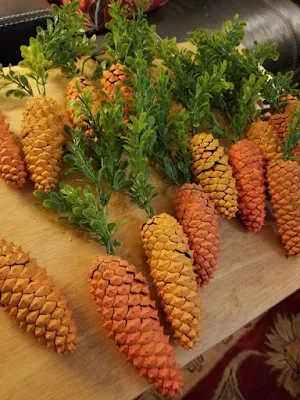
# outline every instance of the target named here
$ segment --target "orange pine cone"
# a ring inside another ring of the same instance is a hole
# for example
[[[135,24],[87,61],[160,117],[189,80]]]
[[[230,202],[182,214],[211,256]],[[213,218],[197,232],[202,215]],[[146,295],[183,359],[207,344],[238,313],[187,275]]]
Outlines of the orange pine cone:
[[[76,114],[76,110],[74,106],[70,105],[70,102],[75,101],[79,101],[80,93],[77,88],[78,85],[82,93],[90,88],[95,107],[99,104],[100,98],[97,89],[93,83],[93,82],[82,76],[71,79],[68,85],[65,93],[65,97],[66,109],[70,120],[73,125],[78,126],[85,125],[81,118],[75,122],[74,121]],[[92,137],[95,135],[91,129],[87,129],[85,132],[86,136]]]
[[[92,295],[97,304],[104,327],[109,330],[109,335],[119,347],[121,353],[126,354],[128,358],[139,371],[141,376],[146,376],[149,382],[155,384],[163,395],[173,397],[182,392],[182,380],[179,367],[176,362],[174,352],[169,343],[169,337],[165,335],[159,321],[155,303],[151,300],[148,286],[143,275],[137,272],[134,266],[116,256],[99,256],[94,262],[89,274]]]
[[[174,202],[176,218],[183,228],[184,233],[188,236],[189,246],[194,252],[194,266],[198,284],[202,286],[208,283],[212,277],[218,261],[220,249],[217,214],[214,208],[214,204],[209,198],[208,194],[204,193],[199,185],[193,184],[185,184],[175,192]]]
[[[229,152],[229,162],[232,167],[238,191],[238,207],[241,220],[250,231],[255,232],[260,231],[264,224],[266,213],[266,204],[264,168],[263,156],[258,146],[253,142],[247,139],[243,139],[232,145]]]
[[[126,83],[127,78],[128,80],[128,75],[125,71],[123,65],[119,63],[112,65],[108,70],[103,71],[103,76],[100,81],[101,88],[106,94],[111,101],[114,97],[115,91],[115,87],[118,86],[123,94],[123,97],[131,99],[132,97],[132,92],[130,87]]]
[[[118,63],[112,65],[108,70],[103,71],[103,76],[100,81],[101,88],[106,95],[109,100],[113,100],[115,95],[115,88],[118,87],[122,93],[122,99],[129,102],[124,105],[123,109],[124,117],[124,122],[126,126],[127,124],[132,107],[129,101],[133,99],[133,96],[131,88],[126,82],[130,76],[125,72],[125,68],[122,64]]]
[[[26,175],[25,166],[20,146],[15,142],[13,133],[9,129],[9,125],[5,121],[4,116],[0,114],[0,178],[4,180],[6,183],[14,188],[19,188],[23,186],[26,182]]]
[[[282,157],[281,152],[279,137],[277,131],[266,121],[257,121],[252,123],[251,123],[246,133],[247,138],[252,141],[257,145],[266,161],[271,160]]]
[[[276,131],[278,135],[279,139],[281,143],[285,141],[288,131],[288,126],[292,121],[295,115],[297,109],[300,105],[300,103],[296,97],[290,95],[282,98],[280,102],[287,104],[279,110],[279,112],[271,116],[268,122]],[[294,155],[299,155],[300,151],[300,143],[295,151]]]
[[[52,348],[59,353],[71,353],[75,350],[77,341],[76,332],[76,326],[67,307],[67,301],[58,288],[54,286],[52,279],[47,277],[45,269],[39,267],[34,259],[32,259],[18,247],[0,238],[0,305],[4,306],[5,311],[15,318],[21,327],[26,329],[27,332],[35,335],[40,343],[46,344],[47,348]]]
[[[298,163],[294,161],[272,160],[267,165],[267,178],[273,211],[277,227],[283,243],[286,253],[291,256],[298,255],[300,252],[300,167]]]

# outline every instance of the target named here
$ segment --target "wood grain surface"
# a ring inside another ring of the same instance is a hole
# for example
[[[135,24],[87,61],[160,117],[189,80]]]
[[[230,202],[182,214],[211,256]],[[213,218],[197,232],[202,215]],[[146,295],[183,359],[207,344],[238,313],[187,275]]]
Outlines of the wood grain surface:
[[[84,234],[55,219],[56,215],[33,205],[34,201],[31,184],[19,191],[15,191],[0,182],[0,234],[7,239],[19,244],[34,257],[54,278],[55,283],[63,289],[78,325],[81,342],[73,355],[61,356],[42,347],[29,335],[19,329],[14,320],[0,309],[0,400],[126,400],[133,399],[148,387],[146,380],[139,377],[133,366],[119,353],[113,342],[106,338],[107,333],[102,327],[89,293],[87,274],[93,258],[104,251],[99,245],[88,242]],[[220,219],[221,241],[221,258],[214,279],[204,290],[200,290],[202,314],[202,335],[198,346],[187,352],[175,345],[177,360],[184,365],[299,288],[300,263],[294,259],[285,258],[279,240],[269,223],[260,234],[248,233],[237,219],[230,222]],[[145,222],[146,215],[123,196],[117,194],[111,202],[110,215],[112,220],[124,218],[125,222],[117,235],[124,243],[118,254],[136,265],[137,269],[146,274],[150,286],[151,282],[142,248],[139,230],[140,224]],[[22,110],[27,100],[8,99],[0,95],[0,107],[15,133],[19,135]],[[172,201],[173,187],[164,192],[164,183],[158,174],[153,173],[152,178],[161,195],[155,200],[155,209],[157,213],[165,211],[173,214]],[[63,104],[63,94],[67,81],[56,71],[49,81],[48,93]]]

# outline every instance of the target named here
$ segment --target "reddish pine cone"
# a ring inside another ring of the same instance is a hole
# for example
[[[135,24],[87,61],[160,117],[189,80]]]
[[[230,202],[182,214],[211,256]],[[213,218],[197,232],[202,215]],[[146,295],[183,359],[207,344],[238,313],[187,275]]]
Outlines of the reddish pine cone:
[[[197,278],[197,283],[202,286],[208,283],[209,279],[213,278],[213,273],[218,262],[220,249],[217,213],[214,208],[213,202],[209,198],[207,194],[203,192],[200,186],[195,184],[185,184],[175,192],[174,203],[176,218],[183,228],[184,233],[188,236],[189,246],[194,251],[194,267]]]
[[[70,104],[70,102],[79,101],[80,93],[77,88],[78,85],[80,89],[83,93],[87,90],[91,90],[92,98],[95,106],[98,105],[100,98],[97,89],[94,84],[83,76],[79,76],[71,79],[67,87],[65,95],[65,100],[67,112],[70,120],[74,125],[78,126],[85,125],[81,118],[75,122],[74,121],[76,114],[76,108]],[[85,134],[89,137],[94,137],[94,132],[90,129],[86,129]]]
[[[298,101],[294,96],[289,96],[281,98],[281,103],[285,103],[285,106],[281,108],[278,112],[272,115],[269,119],[269,124],[274,127],[279,136],[280,141],[284,141],[288,131],[288,123],[291,122],[300,103]]]
[[[52,348],[59,353],[71,353],[75,350],[77,341],[76,332],[76,326],[67,307],[67,301],[58,288],[54,286],[51,278],[47,277],[45,269],[38,267],[35,260],[30,258],[22,249],[0,238],[0,304],[5,307],[5,311],[15,318],[21,327],[26,329],[28,333],[34,334],[39,342],[45,344],[48,348]]]
[[[256,232],[260,231],[264,224],[266,213],[265,176],[263,156],[257,145],[253,142],[247,139],[243,139],[232,145],[229,152],[229,162],[233,169],[234,176],[236,180],[236,184],[238,191],[238,205],[240,218],[249,231]]]
[[[223,147],[219,145],[219,141],[212,136],[214,135],[207,133],[198,133],[192,137],[189,143],[189,148],[192,153],[193,161],[191,171],[195,182],[200,184],[204,192],[209,194],[209,196],[214,203],[216,210],[229,219],[235,217],[237,210],[237,192],[232,169],[228,163],[228,158],[225,154]]]
[[[281,158],[282,156],[279,138],[277,131],[266,121],[258,121],[251,123],[246,133],[247,138],[255,143],[259,148],[265,160],[268,161],[275,159]]]
[[[300,167],[298,163],[294,161],[273,160],[267,164],[267,177],[269,194],[270,194],[273,213],[279,233],[281,237],[286,253],[291,256],[298,255],[300,252]]]
[[[47,192],[52,191],[58,182],[59,178],[60,166],[63,154],[63,144],[65,140],[64,132],[65,112],[56,101],[48,97],[39,97],[30,99],[27,103],[23,114],[22,129],[22,143],[26,166],[32,180],[35,188]]]
[[[300,102],[293,96],[290,95],[281,99],[287,104],[279,110],[279,112],[271,116],[269,120],[269,124],[274,128],[278,136],[281,143],[283,143],[285,140],[289,130],[289,124],[292,123],[294,117],[297,109],[300,105]],[[296,149],[293,155],[297,157],[300,153],[300,143]]]
[[[25,166],[22,153],[19,145],[15,142],[13,133],[9,129],[9,125],[5,122],[5,118],[0,114],[0,178],[3,179],[6,183],[14,188],[19,188],[23,186],[26,182],[26,177]]]
[[[116,256],[99,256],[94,262],[89,274],[92,295],[98,306],[97,310],[99,311],[104,327],[109,330],[109,335],[120,348],[120,352],[126,354],[128,358],[139,371],[141,376],[147,376],[149,382],[155,384],[163,395],[173,397],[182,392],[182,380],[179,367],[176,362],[174,352],[169,343],[169,337],[165,335],[159,321],[155,303],[151,300],[149,290],[144,276],[136,271],[134,266]]]
[[[190,349],[197,343],[200,329],[200,308],[199,304],[200,300],[199,294],[197,290],[196,277],[193,266],[193,257],[188,245],[188,240],[182,228],[174,218],[164,213],[149,219],[142,227],[141,232],[143,244],[157,292],[162,301],[163,306],[167,321],[171,324],[174,336],[185,349]]]

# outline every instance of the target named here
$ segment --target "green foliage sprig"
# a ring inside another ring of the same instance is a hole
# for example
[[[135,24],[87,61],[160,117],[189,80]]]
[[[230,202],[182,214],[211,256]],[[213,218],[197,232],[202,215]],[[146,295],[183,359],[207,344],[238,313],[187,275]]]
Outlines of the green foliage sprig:
[[[134,98],[134,115],[132,115],[128,124],[129,134],[123,137],[125,150],[129,153],[129,163],[130,171],[129,178],[128,194],[133,202],[146,211],[149,216],[154,216],[154,211],[152,205],[153,198],[157,195],[155,188],[148,181],[151,169],[148,164],[148,157],[156,140],[155,116],[157,111],[157,106],[155,103],[155,91],[150,80],[147,62],[140,57],[128,60],[131,67],[130,79]]]
[[[122,0],[110,1],[109,12],[112,20],[105,25],[111,31],[106,34],[106,43],[104,47],[108,55],[110,55],[115,62],[119,62],[125,65],[128,57],[135,57],[138,52],[141,52],[143,58],[150,66],[155,56],[155,49],[157,42],[157,38],[155,26],[149,26],[146,16],[144,14],[149,7],[149,0],[139,0],[135,1],[136,9],[132,8],[127,5],[122,6]],[[126,17],[130,14],[132,18],[130,20]]]
[[[64,183],[63,182],[57,192],[45,193],[41,191],[35,191],[34,195],[42,200],[42,204],[46,209],[56,211],[62,219],[66,219],[69,223],[89,233],[90,239],[106,247],[107,254],[114,254],[116,248],[120,247],[121,243],[119,240],[113,239],[113,235],[120,225],[120,222],[108,222],[107,211],[95,197],[90,187],[90,186],[76,188]]]
[[[172,98],[170,89],[171,85],[169,77],[166,72],[161,70],[160,74],[155,86],[156,92],[155,98],[157,107],[156,120],[156,127],[157,137],[152,149],[151,156],[156,161],[156,170],[162,170],[171,181],[179,185],[184,182],[191,182],[190,169],[192,161],[192,156],[188,149],[188,136],[186,131],[188,123],[188,115],[185,110],[177,111],[170,117],[172,105]]]
[[[300,159],[300,156],[295,156],[293,155],[299,143],[300,137],[300,108],[299,106],[296,110],[294,117],[292,122],[288,124],[288,132],[287,136],[285,140],[283,151],[283,160],[285,161],[290,160],[295,161]]]
[[[23,60],[19,64],[20,67],[28,68],[30,71],[23,76],[33,79],[36,83],[36,86],[39,94],[46,95],[46,84],[48,76],[48,71],[50,67],[50,61],[46,58],[43,46],[38,40],[37,38],[30,38],[29,46],[21,45],[21,53]]]
[[[79,72],[76,63],[82,56],[90,56],[96,49],[95,42],[96,36],[87,37],[84,23],[85,15],[77,12],[79,5],[79,1],[75,1],[60,7],[52,4],[53,19],[48,19],[46,29],[38,27],[36,39],[42,46],[45,57],[50,63],[50,68],[59,68],[69,77],[76,76]]]
[[[68,145],[69,154],[65,155],[65,160],[73,164],[72,168],[68,170],[69,172],[78,171],[82,172],[100,191],[98,193],[104,207],[108,203],[114,191],[118,191],[125,190],[129,184],[126,179],[126,169],[129,162],[122,157],[124,149],[121,137],[125,132],[125,128],[122,111],[124,104],[120,91],[116,88],[114,102],[106,101],[102,101],[101,108],[97,108],[93,106],[93,98],[90,88],[81,93],[78,85],[77,89],[80,93],[78,101],[70,103],[76,110],[76,118],[82,119],[85,125],[85,129],[91,129],[96,136],[96,140],[84,138],[81,127],[71,131],[73,138],[73,142]],[[93,151],[96,156],[96,160],[99,164],[96,172],[92,164],[95,158],[88,158],[87,153],[89,149]]]
[[[214,64],[218,65],[225,60],[227,61],[226,79],[233,84],[236,91],[240,91],[245,79],[249,79],[252,74],[258,78],[265,74],[262,64],[268,60],[277,61],[279,56],[276,44],[270,44],[254,42],[253,48],[249,50],[240,47],[245,34],[246,23],[238,20],[239,16],[235,14],[234,21],[228,21],[223,24],[222,31],[215,30],[201,29],[191,33],[191,41],[196,47],[195,62],[202,66],[210,72]],[[285,94],[289,93],[294,94],[297,92],[293,83],[293,71],[283,75],[279,72],[276,76],[268,73],[274,80],[265,80],[262,84],[260,92],[262,96],[271,107],[275,109],[279,109],[279,98]],[[232,101],[233,97],[231,96],[224,102]],[[217,100],[216,105],[223,108]]]
[[[116,248],[122,244],[112,237],[122,222],[109,222],[107,214],[107,208],[113,192],[128,189],[128,182],[126,178],[126,169],[129,163],[122,158],[123,146],[120,136],[124,131],[123,116],[122,110],[123,104],[120,93],[117,89],[114,102],[102,102],[102,108],[94,108],[92,92],[88,89],[81,93],[78,85],[79,99],[71,104],[76,110],[76,117],[82,119],[83,125],[73,128],[66,127],[66,131],[70,134],[72,140],[67,146],[68,151],[64,159],[71,166],[66,170],[66,174],[79,173],[83,175],[84,179],[95,187],[94,192],[89,185],[76,188],[66,184],[62,184],[58,191],[47,194],[36,190],[35,195],[43,200],[43,206],[48,209],[54,209],[62,218],[67,219],[69,223],[89,232],[90,238],[104,246],[108,254],[114,254]],[[97,140],[86,138],[84,131],[89,128],[93,130]]]
[[[47,20],[47,28],[37,27],[37,34],[35,38],[30,38],[29,46],[21,45],[21,53],[23,60],[19,62],[19,66],[29,69],[29,72],[23,74],[13,71],[10,66],[8,71],[5,75],[3,67],[0,63],[0,76],[4,81],[2,89],[8,87],[7,96],[12,95],[16,97],[33,96],[33,90],[28,78],[30,78],[35,82],[38,93],[42,95],[46,95],[46,83],[49,75],[48,71],[53,68],[59,68],[69,77],[76,75],[79,71],[76,65],[77,60],[84,55],[89,55],[95,50],[95,37],[88,38],[85,33],[85,28],[83,22],[84,16],[76,12],[80,2],[77,1],[60,7],[53,5],[53,20]]]
[[[297,87],[299,83],[293,83],[294,75],[294,71],[289,71],[283,75],[280,71],[275,75],[269,72],[268,71],[269,79],[265,80],[262,86],[261,92],[263,93],[264,101],[266,104],[270,104],[274,110],[278,111],[282,106],[285,106],[280,100],[282,96],[286,94],[297,95],[298,93]]]
[[[238,91],[234,91],[235,100],[232,104],[229,115],[231,115],[231,123],[237,140],[242,139],[246,127],[249,123],[253,121],[258,111],[256,107],[260,94],[261,87],[263,83],[266,79],[266,76],[257,77],[252,73],[248,79],[244,79],[243,83],[241,87]]]
[[[209,72],[195,62],[194,55],[191,51],[183,50],[178,48],[176,40],[165,39],[160,42],[159,49],[159,56],[170,70],[172,83],[172,90],[175,100],[182,104],[189,112],[190,122],[193,134],[197,131],[198,127],[203,124],[208,129],[212,130],[216,137],[225,137],[227,134],[227,130],[221,126],[213,111],[213,107],[214,99],[219,99],[219,103],[223,97],[223,93],[233,88],[232,84],[226,81],[226,75],[227,65],[226,60],[219,65],[212,65],[211,71]]]
[[[16,84],[17,88],[11,88],[6,91],[6,96],[8,97],[12,95],[19,98],[22,98],[26,96],[33,96],[32,88],[26,76],[18,72],[13,70],[11,65],[8,66],[8,71],[9,72],[5,73],[2,64],[0,64],[0,77],[4,82],[0,89],[3,89],[9,87]]]

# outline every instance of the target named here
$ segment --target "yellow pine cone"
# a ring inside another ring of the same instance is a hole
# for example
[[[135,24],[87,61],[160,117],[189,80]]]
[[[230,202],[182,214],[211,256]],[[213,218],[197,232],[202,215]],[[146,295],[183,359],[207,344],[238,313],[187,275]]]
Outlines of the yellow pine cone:
[[[14,188],[19,188],[23,186],[26,182],[26,175],[25,166],[20,146],[15,142],[13,133],[9,129],[9,125],[5,121],[4,117],[0,113],[0,178],[4,180],[7,184]]]
[[[191,171],[195,182],[200,184],[204,192],[209,194],[209,196],[214,203],[216,210],[229,219],[235,217],[238,208],[237,203],[237,191],[232,169],[228,162],[228,158],[225,154],[224,149],[219,143],[218,139],[215,139],[211,133],[198,133],[191,138],[189,144],[189,148],[192,153],[193,161]]]
[[[142,227],[141,234],[144,248],[158,295],[161,299],[166,318],[171,325],[174,336],[185,349],[191,349],[197,342],[200,329],[200,309],[199,305],[200,299],[197,289],[196,277],[193,265],[193,257],[188,245],[188,240],[178,222],[170,215],[163,213],[148,220]]]
[[[34,183],[34,188],[47,192],[53,190],[59,180],[59,175],[61,167],[61,162],[63,154],[63,144],[65,140],[64,132],[65,112],[61,110],[61,106],[52,98],[40,96],[29,100],[24,110],[22,124],[22,137],[21,141],[25,158],[25,163],[31,179]]]
[[[300,167],[298,163],[294,161],[284,161],[281,159],[270,161],[267,165],[267,176],[268,188],[271,200],[274,218],[286,252],[290,256],[298,255],[300,251]]]
[[[199,185],[193,184],[185,184],[176,191],[174,198],[174,203],[176,218],[183,228],[184,233],[187,235],[190,247],[194,252],[194,266],[198,285],[205,286],[213,276],[213,273],[215,269],[219,258],[220,246],[219,239],[220,237],[218,229],[218,217],[213,203],[209,198],[208,194],[204,193]]]
[[[4,308],[7,313],[16,319],[21,328],[25,328],[28,333],[34,334],[39,342],[46,345],[47,348],[52,348],[59,353],[71,353],[75,350],[77,341],[75,322],[71,319],[71,313],[67,307],[67,301],[58,288],[54,286],[52,279],[47,277],[45,269],[41,268],[37,265],[35,260],[30,258],[22,249],[3,239],[0,239],[0,303]]]
[[[74,123],[74,119],[76,115],[76,111],[75,107],[69,104],[70,102],[75,101],[79,101],[80,94],[77,88],[78,84],[82,92],[90,88],[95,107],[99,104],[100,98],[96,87],[93,82],[82,76],[71,79],[68,85],[65,93],[65,97],[66,109],[70,120],[72,124],[76,126],[81,126],[85,124],[81,118]],[[85,133],[87,137],[92,137],[95,135],[91,129],[86,129]]]
[[[265,160],[270,162],[270,160],[282,158],[281,148],[278,134],[274,128],[266,121],[257,121],[252,123],[251,123],[246,133],[247,138],[252,141],[258,146],[262,153]]]
[[[149,290],[146,280],[142,274],[137,272],[134,266],[116,256],[99,256],[94,262],[89,274],[92,295],[98,307],[104,327],[110,331],[108,337],[112,338],[120,349],[139,371],[141,376],[147,376],[149,383],[155,384],[163,395],[173,397],[182,392],[182,380],[179,367],[176,361],[174,352],[169,343],[169,337],[165,335],[159,321],[158,314],[155,304],[151,299]]]

